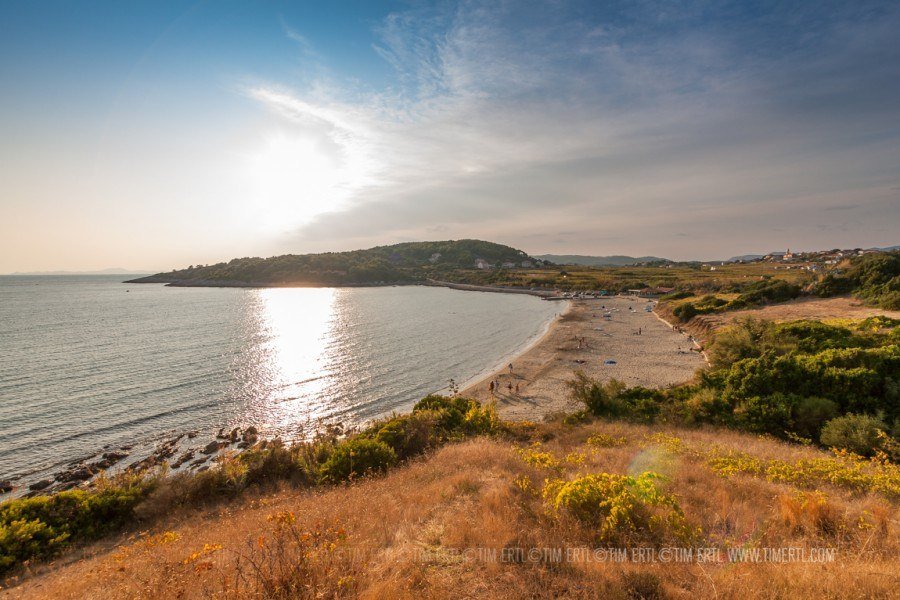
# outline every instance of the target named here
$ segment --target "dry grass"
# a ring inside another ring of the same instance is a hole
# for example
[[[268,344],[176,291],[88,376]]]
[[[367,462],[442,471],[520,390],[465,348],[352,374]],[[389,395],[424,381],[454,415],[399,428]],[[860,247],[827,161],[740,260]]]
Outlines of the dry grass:
[[[282,489],[211,509],[186,511],[172,516],[149,531],[123,539],[112,547],[96,546],[77,562],[48,568],[7,591],[4,597],[49,598],[489,598],[785,597],[888,598],[894,593],[899,545],[896,534],[898,504],[881,496],[837,487],[813,490],[743,474],[724,477],[710,468],[702,452],[714,445],[766,459],[790,461],[829,456],[815,450],[727,431],[664,431],[636,425],[598,422],[574,428],[557,423],[523,427],[518,443],[480,439],[452,445],[381,477],[320,491]],[[667,475],[666,490],[677,498],[688,522],[702,530],[701,546],[835,548],[834,563],[647,563],[574,560],[558,562],[551,556],[528,556],[509,549],[591,547],[597,534],[589,525],[549,513],[540,493],[544,480],[594,473],[634,474],[648,469]],[[511,560],[489,560],[492,551]]]

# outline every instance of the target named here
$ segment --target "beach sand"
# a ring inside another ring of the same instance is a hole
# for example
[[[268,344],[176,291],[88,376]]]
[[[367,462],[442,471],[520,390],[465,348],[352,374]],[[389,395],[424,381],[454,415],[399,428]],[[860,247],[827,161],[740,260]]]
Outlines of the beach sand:
[[[465,388],[461,394],[486,402],[490,402],[489,383],[492,379],[500,381],[500,392],[493,395],[501,415],[507,419],[541,420],[549,414],[582,408],[571,402],[566,384],[577,370],[599,380],[617,379],[631,386],[662,387],[687,381],[706,363],[702,354],[690,350],[693,345],[686,334],[678,332],[652,312],[644,311],[649,302],[645,299],[616,297],[593,300],[573,300],[567,309],[549,328],[546,334],[522,354],[512,359],[513,371],[504,368]],[[605,320],[603,306],[610,311],[611,318]],[[604,365],[605,360],[616,360],[616,365]],[[577,338],[585,338],[580,348]],[[514,387],[511,393],[508,388],[509,382]],[[518,383],[519,393],[514,392]]]

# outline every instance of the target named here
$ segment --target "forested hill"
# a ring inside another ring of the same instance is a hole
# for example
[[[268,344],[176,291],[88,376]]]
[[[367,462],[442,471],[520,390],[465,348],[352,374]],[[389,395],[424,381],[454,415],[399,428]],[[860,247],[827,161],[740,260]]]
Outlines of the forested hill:
[[[524,252],[508,246],[477,240],[458,240],[456,241],[412,242],[352,251],[297,255],[285,255],[266,258],[238,258],[225,263],[204,266],[200,265],[132,280],[127,283],[171,283],[175,285],[345,285],[389,283],[412,283],[436,277],[451,270],[476,268],[476,262],[481,261],[486,265],[501,267],[507,262],[519,267],[539,263]]]

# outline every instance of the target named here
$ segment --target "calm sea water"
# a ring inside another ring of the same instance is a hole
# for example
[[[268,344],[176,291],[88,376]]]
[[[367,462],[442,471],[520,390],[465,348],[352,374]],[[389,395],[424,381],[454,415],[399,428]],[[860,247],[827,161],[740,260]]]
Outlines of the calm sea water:
[[[161,285],[122,285],[123,276],[9,277],[0,279],[0,479],[23,476],[23,481],[50,474],[61,465],[108,447],[135,444],[136,454],[171,434],[200,429],[208,440],[221,427],[258,425],[269,435],[299,438],[318,420],[354,423],[410,407],[420,397],[446,387],[450,377],[461,383],[494,366],[539,335],[562,307],[530,296],[469,292],[427,287],[267,289],[167,288]]]

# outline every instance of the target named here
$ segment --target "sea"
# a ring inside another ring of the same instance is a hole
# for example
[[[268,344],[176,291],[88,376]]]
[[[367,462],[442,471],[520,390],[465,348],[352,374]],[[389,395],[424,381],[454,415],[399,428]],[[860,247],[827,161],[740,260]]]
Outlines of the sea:
[[[58,472],[64,465],[128,445],[134,457],[146,455],[165,439],[192,431],[200,447],[220,430],[253,425],[266,435],[291,441],[309,437],[321,424],[341,422],[346,427],[407,409],[428,393],[446,391],[453,381],[461,387],[499,367],[541,336],[563,307],[532,296],[452,290],[438,287],[412,286],[353,288],[178,288],[155,284],[125,284],[126,276],[0,276],[0,480],[12,479],[18,487]]]

